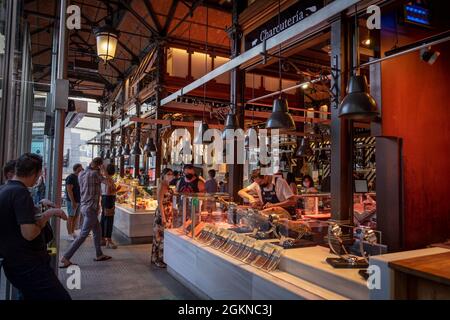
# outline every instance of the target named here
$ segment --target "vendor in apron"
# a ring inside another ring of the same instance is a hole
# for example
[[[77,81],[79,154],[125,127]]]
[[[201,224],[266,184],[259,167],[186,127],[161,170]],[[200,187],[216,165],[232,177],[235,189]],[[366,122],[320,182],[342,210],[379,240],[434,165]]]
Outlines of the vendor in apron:
[[[260,169],[257,169],[252,172],[251,178],[253,183],[247,187],[240,190],[238,193],[241,197],[248,200],[253,207],[258,208],[265,208],[281,207],[290,213],[292,217],[296,217],[295,207],[296,203],[295,196],[292,191],[287,182],[284,178],[278,175],[274,176],[270,175],[262,175]]]

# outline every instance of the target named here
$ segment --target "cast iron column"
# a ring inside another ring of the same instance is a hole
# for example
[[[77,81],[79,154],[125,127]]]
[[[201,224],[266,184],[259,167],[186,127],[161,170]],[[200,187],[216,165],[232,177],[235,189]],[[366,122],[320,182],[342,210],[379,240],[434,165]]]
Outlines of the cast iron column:
[[[351,123],[347,120],[338,118],[338,107],[340,102],[344,96],[349,75],[350,70],[350,66],[349,31],[348,22],[343,15],[339,19],[331,24],[331,45],[332,49],[331,58],[331,62],[333,75],[331,83],[331,89],[334,95],[331,102],[331,198],[331,219],[337,222],[347,224],[352,223],[353,210],[352,163],[352,136]]]
[[[133,157],[134,159],[134,178],[138,178],[139,177],[140,163],[140,155],[135,154]],[[136,124],[136,133],[135,138],[136,142],[140,145],[141,137],[141,127],[142,123],[138,122]],[[140,117],[141,115],[141,105],[139,101],[137,101],[136,104],[136,117]]]
[[[165,49],[164,51],[165,42],[158,39],[156,50],[156,65],[156,79],[155,96],[156,108],[155,119],[159,119],[160,117],[161,100],[163,99],[164,95],[163,88],[165,68]],[[156,156],[155,169],[155,185],[157,185],[157,180],[159,177],[161,172],[162,158],[162,143],[161,138],[159,132],[161,125],[156,125],[155,143],[157,148]]]
[[[10,151],[10,138],[8,135],[8,118],[10,113],[14,111],[14,93],[15,82],[13,82],[14,60],[14,56],[17,33],[16,31],[17,21],[17,11],[19,3],[16,1],[7,1],[6,4],[5,17],[6,21],[5,26],[5,44],[3,61],[4,61],[2,79],[2,95],[0,103],[0,168],[3,168],[4,164],[15,157]],[[1,174],[0,181],[3,182],[3,174]]]
[[[125,167],[124,169],[125,162],[124,157],[121,152],[121,154],[119,154],[119,168],[120,176],[123,178],[125,174]],[[125,144],[125,130],[122,125],[120,128],[120,146],[123,148]],[[125,118],[125,113],[123,109],[123,106],[121,106],[121,116],[120,121],[122,122]]]
[[[232,108],[232,112],[236,114],[240,128],[244,129],[244,118],[245,112],[244,97],[245,83],[244,72],[237,68],[230,71],[230,103]],[[244,169],[243,164],[237,164],[237,142],[234,145],[234,164],[227,164],[227,172],[229,172],[228,187],[228,193],[232,196],[234,201],[238,201],[240,199],[237,193],[243,187],[243,175]],[[232,21],[232,25],[228,31],[229,36],[231,39],[231,55],[230,59],[237,57],[241,52],[241,41],[242,33],[239,24],[238,17],[239,19],[239,14],[242,10],[242,2],[234,0],[233,2]]]

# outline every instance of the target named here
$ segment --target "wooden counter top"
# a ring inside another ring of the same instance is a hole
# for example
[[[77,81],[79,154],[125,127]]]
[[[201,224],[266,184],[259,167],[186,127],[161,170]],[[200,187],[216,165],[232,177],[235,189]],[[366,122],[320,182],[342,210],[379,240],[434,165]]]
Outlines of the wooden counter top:
[[[450,252],[445,253],[436,254],[401,260],[389,262],[389,266],[393,269],[413,276],[425,279],[445,285],[450,286]]]

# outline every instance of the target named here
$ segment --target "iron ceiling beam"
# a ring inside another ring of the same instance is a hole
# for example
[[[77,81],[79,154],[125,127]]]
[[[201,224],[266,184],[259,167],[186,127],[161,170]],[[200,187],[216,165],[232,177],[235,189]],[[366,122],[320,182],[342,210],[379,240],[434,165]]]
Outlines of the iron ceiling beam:
[[[168,16],[166,19],[166,21],[162,31],[162,35],[167,35],[168,33],[169,28],[172,21],[177,7],[179,2],[178,0],[173,0],[171,6],[169,10]]]
[[[144,3],[150,16],[152,20],[155,25],[158,32],[161,33],[163,29],[159,21],[155,11],[152,5],[150,0],[144,0]]]
[[[147,21],[132,8],[130,4],[123,0],[117,2],[122,6],[136,18],[136,20],[137,20],[150,31],[152,35],[156,36],[159,34],[158,33],[151,25],[147,23]]]
[[[197,0],[190,6],[187,5],[189,9],[188,13],[178,22],[176,26],[172,29],[168,35],[172,35],[177,28],[190,16],[192,17],[193,13],[198,6],[202,4],[203,0]]]

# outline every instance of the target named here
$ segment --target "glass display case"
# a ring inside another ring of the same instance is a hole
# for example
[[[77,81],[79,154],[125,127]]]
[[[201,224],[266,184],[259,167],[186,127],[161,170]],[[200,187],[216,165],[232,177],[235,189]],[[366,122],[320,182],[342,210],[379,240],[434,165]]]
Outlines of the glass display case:
[[[219,224],[223,223],[225,227],[230,227],[227,223],[227,211],[229,206],[234,205],[230,201],[231,197],[226,193],[215,193],[211,194],[201,193],[195,194],[174,194],[172,208],[173,206],[173,228],[179,229],[180,233],[182,233],[194,237],[198,231],[200,229],[207,223]]]
[[[304,193],[296,196],[297,198],[297,204],[298,208],[297,213],[298,216],[303,216],[310,217],[318,219],[329,219],[331,212],[331,193]]]
[[[326,221],[331,218],[331,194],[327,193],[306,193],[297,195],[297,218],[308,218]],[[354,219],[353,223],[357,226],[362,226],[369,227],[376,230],[376,193],[354,193],[353,206],[354,207],[353,214]]]
[[[195,241],[219,251],[243,262],[269,272],[276,269],[283,256],[296,256],[296,249],[310,248],[322,254],[321,262],[330,264],[334,268],[343,268],[362,269],[367,268],[369,255],[377,255],[387,252],[386,247],[381,245],[381,233],[367,226],[358,224],[352,225],[338,224],[330,220],[330,213],[331,199],[330,194],[304,194],[296,196],[303,202],[303,208],[298,211],[296,216],[292,216],[289,212],[280,207],[273,207],[265,209],[259,209],[232,203],[228,194],[178,194],[173,197],[174,221],[173,226],[178,234],[187,236]],[[355,206],[363,204],[367,208],[374,208],[374,201],[368,194],[360,195],[355,195]],[[357,202],[359,198],[362,202]]]
[[[121,206],[125,208],[130,209],[134,212],[139,212],[152,211],[156,210],[157,205],[157,201],[154,197],[154,193],[151,189],[140,186],[137,179],[117,178],[116,181],[116,185],[118,189],[116,197],[116,203]]]

